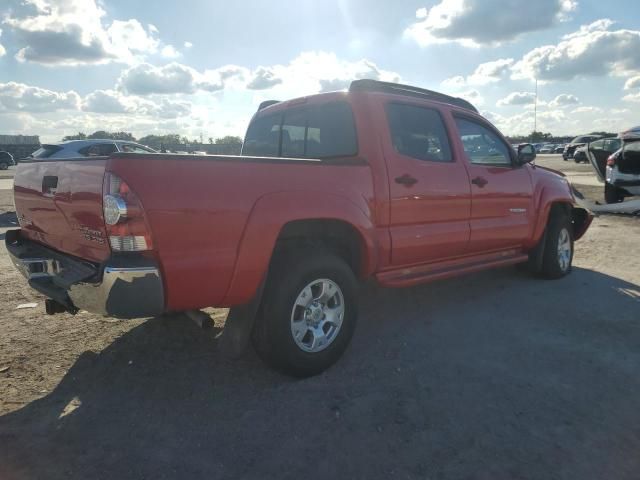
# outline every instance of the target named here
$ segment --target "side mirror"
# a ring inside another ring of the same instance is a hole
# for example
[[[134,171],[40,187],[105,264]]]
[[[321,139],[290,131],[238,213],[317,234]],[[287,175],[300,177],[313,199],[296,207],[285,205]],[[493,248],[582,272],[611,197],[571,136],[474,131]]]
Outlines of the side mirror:
[[[536,158],[536,154],[535,147],[531,144],[525,144],[527,143],[518,145],[517,152],[517,164],[522,165],[532,162]]]

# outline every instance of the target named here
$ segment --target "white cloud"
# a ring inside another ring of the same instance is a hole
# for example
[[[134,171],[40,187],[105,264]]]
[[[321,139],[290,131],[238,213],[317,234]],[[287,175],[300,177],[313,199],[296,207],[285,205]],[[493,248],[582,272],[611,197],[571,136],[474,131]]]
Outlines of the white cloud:
[[[575,95],[571,94],[560,94],[553,99],[549,104],[550,107],[560,107],[578,104],[579,100]]]
[[[161,55],[166,58],[170,58],[172,59],[177,58],[182,55],[181,54],[173,45],[165,45],[161,50]]]
[[[82,109],[85,111],[100,113],[126,113],[131,112],[131,108],[124,99],[122,95],[115,91],[111,90],[96,90],[86,96],[83,102]]]
[[[456,42],[465,46],[474,47],[481,45],[493,45],[512,40],[524,33],[548,28],[559,22],[567,19],[568,14],[576,9],[578,1],[572,0],[442,0],[430,9],[421,8],[416,11],[416,21],[404,31],[405,36],[415,41],[421,46],[427,46],[435,43]]]
[[[475,106],[479,106],[484,104],[484,99],[478,91],[474,89],[465,91],[455,94],[455,95],[466,100],[470,102]]]
[[[182,117],[190,115],[192,107],[191,103],[182,101],[175,101],[160,97],[149,99],[132,96],[126,96],[117,91],[111,90],[96,90],[85,97],[82,107],[83,111],[88,112],[108,114],[130,114],[135,118],[142,116],[148,116],[167,119]]]
[[[400,77],[397,73],[378,68],[376,64],[366,59],[351,62],[339,59],[335,54],[321,51],[303,52],[286,65],[273,65],[269,67],[259,67],[253,74],[252,81],[259,77],[263,82],[267,71],[269,86],[258,85],[276,90],[290,97],[295,96],[347,88],[352,80],[367,78],[398,83]],[[255,83],[247,86],[249,88],[256,87]]]
[[[130,63],[140,55],[155,53],[160,42],[155,36],[158,32],[156,27],[149,25],[145,29],[138,20],[130,19],[125,21],[115,20],[108,24],[103,21],[107,13],[96,0],[24,0],[34,10],[29,14],[18,16],[7,16],[3,23],[13,29],[18,44],[25,45],[16,53],[16,59],[23,62],[27,61],[53,65],[99,64],[114,61]]]
[[[483,63],[478,65],[473,73],[467,77],[459,76],[452,77],[442,82],[442,85],[454,87],[467,85],[485,85],[491,83],[498,82],[509,74],[514,61],[511,57]]]
[[[598,76],[609,74],[621,75],[626,73],[640,70],[640,31],[623,29],[614,31],[610,30],[613,22],[607,19],[601,19],[589,25],[583,26],[576,32],[565,36],[557,45],[547,45],[536,48],[524,55],[522,59],[513,66],[514,78],[537,78],[542,81],[569,80],[577,77]]]
[[[0,44],[0,57],[4,56],[6,53],[6,49],[2,46],[4,45]],[[0,29],[0,38],[2,34],[2,29]]]
[[[242,76],[247,69],[231,65],[214,70],[206,70],[201,73],[191,67],[175,62],[159,67],[147,63],[143,63],[130,68],[121,73],[117,86],[126,93],[139,95],[160,94],[192,94],[200,90],[211,92],[222,90],[225,85],[225,81],[235,76]]]
[[[183,45],[183,46],[185,46],[183,47],[188,49],[193,47],[193,43],[189,41],[185,41]]]
[[[640,88],[640,75],[639,75],[631,78],[630,78],[625,82],[624,87],[625,90],[629,90],[633,89]]]
[[[498,101],[497,104],[499,106],[527,105],[535,102],[536,95],[532,92],[512,92],[504,98]]]
[[[640,102],[640,92],[635,92],[637,93],[628,94],[623,97],[623,100],[629,102]]]
[[[80,105],[80,97],[75,91],[59,92],[14,82],[0,83],[0,111],[19,112],[51,112],[59,110],[78,110]]]
[[[582,106],[571,110],[572,113],[602,113],[603,111],[601,108],[592,106]]]
[[[261,90],[268,89],[278,84],[282,83],[282,79],[278,77],[273,68],[260,66],[253,72],[252,77],[247,86],[248,89],[257,90]]]

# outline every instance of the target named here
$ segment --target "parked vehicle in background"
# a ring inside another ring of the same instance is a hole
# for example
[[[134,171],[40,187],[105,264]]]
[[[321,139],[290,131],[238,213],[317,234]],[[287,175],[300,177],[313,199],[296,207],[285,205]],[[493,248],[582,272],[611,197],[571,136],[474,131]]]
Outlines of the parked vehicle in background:
[[[607,203],[617,203],[623,201],[625,197],[640,195],[640,127],[636,127],[619,134],[617,138],[602,139],[589,144],[588,157],[599,179],[604,182],[604,196]]]
[[[537,143],[533,144],[536,153],[540,153],[540,151],[544,144],[540,143]]]
[[[8,152],[4,151],[0,151],[0,170],[7,170],[10,166],[14,166],[16,164],[14,160],[12,155]]]
[[[129,141],[105,139],[92,139],[90,140],[73,140],[52,144],[42,144],[41,148],[32,153],[30,158],[37,159],[55,159],[84,157],[107,156],[116,153],[157,153],[156,151],[148,147]]]
[[[564,160],[566,161],[570,158],[573,158],[574,153],[577,148],[602,137],[598,135],[584,135],[575,138],[568,144],[566,145],[562,154]]]
[[[549,154],[554,152],[555,146],[554,144],[545,144],[540,148],[539,153],[544,154]]]
[[[580,163],[584,162],[584,163],[588,162],[587,153],[587,148],[588,144],[576,148],[574,152],[573,157],[575,163]]]
[[[570,184],[562,174],[531,164],[536,155],[530,143],[511,148],[501,133],[466,100],[411,86],[357,79],[346,92],[324,93],[282,102],[263,103],[248,126],[241,156],[112,153],[109,158],[34,159],[18,166],[14,183],[16,213],[22,229],[6,232],[6,245],[16,267],[29,279],[30,286],[47,295],[49,312],[86,310],[122,318],[154,316],[169,311],[193,310],[211,306],[232,307],[228,323],[237,315],[250,315],[245,332],[251,332],[258,354],[275,367],[297,376],[315,375],[333,364],[348,346],[357,322],[357,281],[371,279],[386,287],[403,287],[500,266],[527,263],[531,270],[548,278],[561,278],[571,272],[574,241],[580,239],[591,223],[592,214],[575,203]]]
[[[564,149],[566,145],[567,144],[560,144],[555,146],[553,153],[557,154],[560,153],[560,154],[563,153]]]

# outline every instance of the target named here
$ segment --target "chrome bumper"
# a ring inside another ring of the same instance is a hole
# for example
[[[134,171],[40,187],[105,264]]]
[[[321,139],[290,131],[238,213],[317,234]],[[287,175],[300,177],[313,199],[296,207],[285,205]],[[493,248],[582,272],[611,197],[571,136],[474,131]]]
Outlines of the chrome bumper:
[[[20,236],[20,229],[6,232],[5,243],[13,263],[28,281],[31,287],[65,306],[70,311],[74,313],[80,309],[99,314],[121,318],[140,318],[161,314],[164,310],[164,297],[162,280],[157,264],[147,259],[133,256],[108,259],[105,265],[95,265],[52,250]]]

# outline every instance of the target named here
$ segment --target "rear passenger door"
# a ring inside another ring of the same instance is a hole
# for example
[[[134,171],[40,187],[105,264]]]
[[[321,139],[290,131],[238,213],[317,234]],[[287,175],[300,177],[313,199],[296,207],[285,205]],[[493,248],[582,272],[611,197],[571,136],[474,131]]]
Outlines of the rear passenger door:
[[[410,104],[390,102],[385,106],[390,135],[384,139],[383,146],[389,174],[390,204],[390,232],[392,240],[392,265],[397,266],[417,264],[446,259],[464,255],[469,241],[470,192],[469,179],[463,163],[454,158],[448,133],[441,113],[438,109]]]
[[[469,249],[472,254],[521,247],[528,238],[530,225],[533,219],[532,202],[532,182],[528,165],[517,165],[514,161],[512,150],[491,125],[476,118],[454,115],[457,132],[464,154],[470,179],[471,197],[471,233]]]

